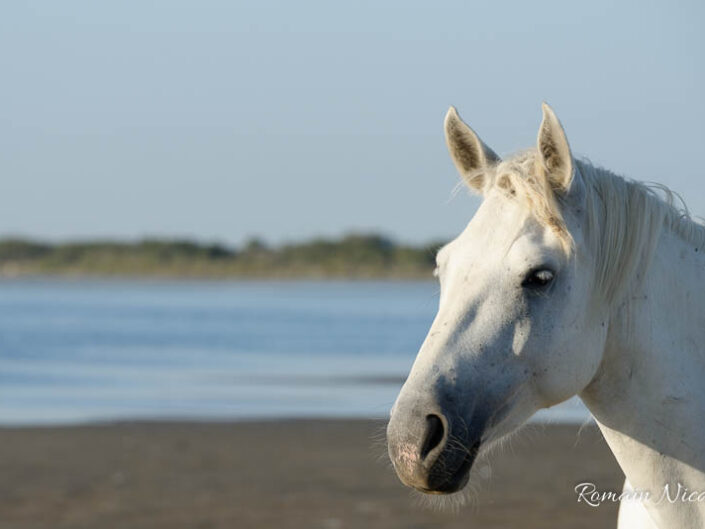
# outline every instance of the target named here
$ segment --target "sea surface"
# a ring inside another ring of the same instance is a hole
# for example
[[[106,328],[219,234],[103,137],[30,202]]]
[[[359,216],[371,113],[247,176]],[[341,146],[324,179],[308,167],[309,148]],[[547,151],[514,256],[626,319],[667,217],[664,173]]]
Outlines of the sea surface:
[[[135,419],[175,419],[230,420],[293,417],[386,417],[437,309],[437,284],[430,282],[295,282],[7,280],[0,282],[0,425],[68,424]],[[538,414],[540,421],[584,422],[590,415],[577,399]]]

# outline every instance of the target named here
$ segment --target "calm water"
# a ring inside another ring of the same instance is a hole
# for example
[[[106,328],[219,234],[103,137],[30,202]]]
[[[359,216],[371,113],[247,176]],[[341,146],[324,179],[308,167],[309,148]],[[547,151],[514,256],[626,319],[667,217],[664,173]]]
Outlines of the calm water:
[[[426,282],[205,282],[43,281],[0,281],[0,424],[42,424],[142,418],[176,418],[231,419],[278,417],[344,416],[385,417],[433,318],[437,302],[437,285]],[[542,414],[539,419],[582,421],[588,416],[579,404],[569,403]]]

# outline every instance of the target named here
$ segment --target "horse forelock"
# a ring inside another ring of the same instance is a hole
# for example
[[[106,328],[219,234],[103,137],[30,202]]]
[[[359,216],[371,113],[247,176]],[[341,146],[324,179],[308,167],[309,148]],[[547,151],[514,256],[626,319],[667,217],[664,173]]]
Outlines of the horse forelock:
[[[623,178],[584,159],[574,160],[575,177],[582,179],[584,190],[584,234],[583,239],[594,256],[596,288],[609,304],[621,299],[635,276],[643,277],[650,262],[662,229],[667,229],[700,251],[705,250],[705,226],[693,220],[681,197],[662,184],[648,184]],[[566,223],[566,208],[571,206],[552,186],[535,148],[518,154],[485,171],[484,192],[494,189],[523,205],[531,216],[542,225],[551,229],[558,235],[567,256],[575,250],[574,239]]]

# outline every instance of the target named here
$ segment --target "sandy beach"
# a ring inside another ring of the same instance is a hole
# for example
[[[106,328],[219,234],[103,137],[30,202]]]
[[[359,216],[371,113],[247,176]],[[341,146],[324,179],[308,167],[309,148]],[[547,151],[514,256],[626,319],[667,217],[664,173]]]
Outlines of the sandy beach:
[[[596,428],[558,425],[529,427],[493,459],[492,474],[471,505],[456,512],[438,512],[419,505],[418,497],[399,483],[384,454],[382,421],[325,420],[233,423],[132,423],[73,427],[0,429],[0,527],[13,529],[108,528],[142,529],[291,528],[420,528],[587,528],[616,526],[616,505],[608,504],[596,509],[576,502],[575,483],[593,481],[602,490],[620,490],[622,474]]]

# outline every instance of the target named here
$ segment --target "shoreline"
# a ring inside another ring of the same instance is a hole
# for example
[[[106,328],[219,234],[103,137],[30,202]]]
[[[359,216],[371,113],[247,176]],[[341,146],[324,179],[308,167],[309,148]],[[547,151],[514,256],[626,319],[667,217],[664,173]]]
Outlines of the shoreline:
[[[530,425],[512,439],[511,449],[493,454],[491,477],[482,483],[471,505],[456,511],[423,509],[417,495],[401,485],[385,457],[384,420],[287,420],[228,422],[124,422],[84,426],[0,428],[0,471],[5,478],[0,482],[0,522],[13,528],[82,529],[110,526],[132,529],[311,528],[430,528],[504,527],[543,528],[547,526],[576,529],[615,525],[617,505],[609,504],[594,508],[576,502],[575,484],[591,480],[602,490],[620,490],[624,478],[595,425]]]
[[[364,423],[369,422],[386,422],[388,418],[388,411],[375,415],[357,413],[345,414],[322,414],[318,415],[304,414],[290,414],[284,415],[275,413],[268,415],[255,412],[236,416],[230,415],[156,415],[104,417],[73,419],[39,420],[23,422],[6,419],[0,422],[0,432],[11,430],[64,429],[102,427],[122,427],[140,425],[170,425],[193,424],[232,425],[251,425],[275,423],[336,422],[340,421]],[[593,416],[586,417],[570,411],[553,416],[542,414],[548,410],[540,410],[527,421],[527,425],[542,427],[590,427],[597,426]]]

